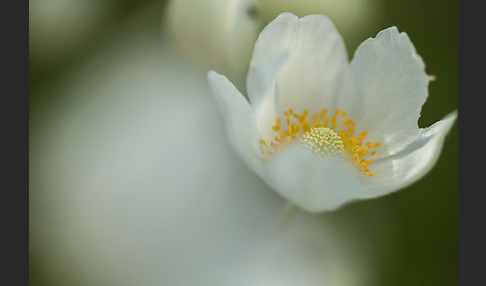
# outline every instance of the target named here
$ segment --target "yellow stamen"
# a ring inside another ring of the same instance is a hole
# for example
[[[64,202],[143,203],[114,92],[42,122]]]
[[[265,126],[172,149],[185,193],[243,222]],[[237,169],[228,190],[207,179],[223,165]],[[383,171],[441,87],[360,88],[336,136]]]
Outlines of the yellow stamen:
[[[298,133],[300,128],[299,125],[295,124],[294,125],[293,123],[292,128],[294,132],[294,133]]]
[[[276,117],[272,130],[274,131],[273,138],[268,144],[265,140],[259,140],[260,146],[260,153],[264,156],[273,156],[275,152],[278,152],[287,145],[292,144],[294,140],[301,139],[303,143],[310,147],[318,156],[334,156],[344,160],[349,160],[358,171],[371,177],[376,176],[368,168],[371,163],[370,158],[376,154],[375,148],[381,147],[381,143],[377,142],[373,142],[365,140],[369,132],[363,131],[357,136],[354,129],[356,124],[351,118],[347,117],[348,113],[345,111],[337,109],[326,118],[327,110],[323,109],[319,112],[310,114],[306,108],[301,114],[296,113],[291,108],[282,112],[285,117],[286,125],[281,126],[283,118]]]

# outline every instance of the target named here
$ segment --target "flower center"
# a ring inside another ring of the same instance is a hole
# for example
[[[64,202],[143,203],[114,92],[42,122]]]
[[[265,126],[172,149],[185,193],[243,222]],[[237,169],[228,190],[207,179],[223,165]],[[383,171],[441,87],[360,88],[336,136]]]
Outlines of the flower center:
[[[367,134],[366,130],[358,136],[355,135],[355,123],[352,119],[348,118],[345,111],[336,110],[332,116],[327,115],[326,108],[319,112],[311,115],[309,119],[307,118],[309,114],[307,109],[301,114],[294,113],[293,109],[289,109],[283,112],[285,120],[276,117],[275,124],[272,128],[274,132],[275,136],[268,144],[265,140],[260,140],[260,149],[262,156],[268,157],[281,150],[283,146],[290,144],[297,139],[314,151],[314,153],[320,157],[333,156],[344,160],[355,166],[358,171],[365,175],[372,177],[375,175],[368,167],[371,163],[371,158],[377,153],[374,149],[382,145],[378,142],[374,143],[365,140]]]
[[[344,153],[344,146],[343,142],[338,134],[333,130],[329,128],[323,127],[318,127],[316,128],[312,128],[302,136],[303,142],[309,147],[319,156],[323,157],[327,156],[342,157]]]

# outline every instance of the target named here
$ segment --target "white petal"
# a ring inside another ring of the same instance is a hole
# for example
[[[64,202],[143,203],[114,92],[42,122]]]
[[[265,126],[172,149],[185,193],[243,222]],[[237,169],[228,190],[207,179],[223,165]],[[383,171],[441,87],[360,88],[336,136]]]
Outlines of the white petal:
[[[384,195],[405,187],[415,182],[421,178],[434,166],[438,159],[444,143],[445,138],[451,128],[457,117],[457,112],[453,112],[445,117],[443,120],[437,122],[428,128],[420,129],[417,140],[413,142],[399,152],[386,158],[377,161],[373,161],[370,165],[370,169],[372,168],[376,175],[372,180],[377,181],[364,192],[365,195],[361,198],[370,198]]]
[[[361,44],[358,48],[346,74],[340,96],[338,98],[338,107],[347,110],[349,115],[357,122],[357,127],[367,131],[370,138],[381,141],[381,143],[390,149],[384,154],[382,149],[381,155],[393,154],[397,152],[412,140],[418,129],[417,123],[421,109],[427,97],[429,78],[425,71],[425,66],[421,58],[417,53],[407,34],[398,32],[397,27],[392,27],[379,32],[375,39],[370,38]]]
[[[263,83],[257,81],[259,70],[269,63],[275,62],[283,55],[289,56],[276,76],[276,83],[280,91],[279,100],[282,108],[292,108],[297,112],[301,112],[307,108],[311,111],[313,107],[320,109],[330,104],[336,94],[343,73],[347,65],[347,53],[342,38],[328,17],[321,15],[310,15],[300,19],[291,13],[282,13],[262,31],[256,43],[254,48],[247,80],[247,88],[249,97],[252,105],[267,94],[261,92],[261,86],[274,86],[274,81]],[[274,80],[270,76],[264,80]]]
[[[231,143],[242,158],[255,172],[259,173],[262,160],[257,154],[254,147],[254,140],[255,132],[252,127],[252,110],[247,100],[234,86],[226,77],[211,70],[208,74],[208,80],[225,119],[225,123],[229,139]]]
[[[276,108],[276,104],[277,88],[275,84],[277,73],[288,59],[288,54],[281,54],[281,55],[262,65],[248,74],[248,78],[247,80],[252,82],[252,89],[251,94],[260,94],[261,96],[254,98],[251,103],[254,114],[253,115],[253,120],[255,120],[255,126],[259,136],[257,140],[262,139],[268,142],[273,140],[274,136],[278,135],[272,129],[276,119],[278,116]]]
[[[358,178],[355,170],[346,166],[341,162],[333,158],[320,159],[303,145],[294,145],[289,147],[272,161],[269,171],[265,178],[266,182],[276,190],[281,195],[291,202],[304,209],[311,212],[330,211],[335,209],[358,196],[360,191],[363,191],[363,181]]]

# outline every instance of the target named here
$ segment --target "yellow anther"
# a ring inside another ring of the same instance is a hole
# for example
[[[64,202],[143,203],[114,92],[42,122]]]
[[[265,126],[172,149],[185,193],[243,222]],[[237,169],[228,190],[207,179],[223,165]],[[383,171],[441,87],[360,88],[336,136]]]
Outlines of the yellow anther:
[[[294,133],[298,133],[300,128],[298,124],[294,124],[292,125],[293,131]]]
[[[358,141],[361,141],[366,137],[367,133],[366,131],[364,132],[358,137]]]
[[[345,134],[342,128],[339,132],[339,136],[342,138],[346,137],[345,136]]]
[[[271,147],[275,148],[279,148],[280,147],[279,144],[272,142],[271,143]]]
[[[323,109],[320,115],[319,114],[320,119],[324,119],[325,116],[327,111],[325,110],[327,109]]]
[[[310,129],[310,125],[307,121],[303,120],[305,121],[302,121],[302,126],[303,132],[308,132]]]
[[[327,110],[325,109],[310,115],[308,109],[304,109],[301,114],[296,113],[290,108],[282,112],[285,117],[277,117],[272,129],[276,132],[274,138],[267,142],[264,140],[259,140],[260,145],[260,152],[265,156],[270,156],[280,151],[296,139],[310,147],[318,156],[337,156],[343,160],[347,160],[355,166],[356,170],[366,175],[372,177],[376,174],[370,172],[368,167],[372,161],[368,159],[377,153],[375,150],[371,151],[373,147],[378,147],[382,144],[365,140],[367,132],[363,132],[358,136],[354,134],[354,128],[356,124],[352,119],[347,117],[347,112],[342,110],[336,109],[326,118]],[[285,118],[286,126],[282,124],[284,120]]]
[[[354,125],[352,125],[348,128],[347,135],[348,136],[350,136],[354,134]]]
[[[361,156],[365,155],[368,151],[367,149],[359,149],[361,150],[357,153]]]
[[[326,128],[329,123],[331,119],[329,118],[327,118],[324,123],[324,128],[325,126]]]
[[[302,115],[294,114],[294,115],[300,122],[304,121],[308,114],[308,110],[306,109],[305,109]]]
[[[336,126],[337,122],[336,120],[336,116],[335,114],[332,118],[332,122],[331,129],[333,129],[334,130]]]

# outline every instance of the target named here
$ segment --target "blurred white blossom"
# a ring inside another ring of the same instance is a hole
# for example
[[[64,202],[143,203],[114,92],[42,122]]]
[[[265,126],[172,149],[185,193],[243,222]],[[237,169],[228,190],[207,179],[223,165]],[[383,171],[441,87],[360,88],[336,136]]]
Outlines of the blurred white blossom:
[[[181,54],[202,65],[238,77],[244,76],[247,70],[252,48],[257,37],[262,28],[260,4],[258,0],[210,0],[204,1],[182,0],[174,0],[169,2],[166,14],[167,28],[177,48]]]
[[[392,27],[381,31],[374,39],[370,38],[359,46],[350,64],[343,40],[328,17],[321,15],[310,15],[300,19],[291,13],[282,13],[263,30],[254,46],[246,87],[251,104],[225,77],[214,72],[209,73],[209,80],[224,115],[230,140],[238,153],[250,167],[284,198],[304,209],[313,212],[333,210],[353,200],[379,197],[400,189],[420,179],[433,167],[441,151],[445,137],[457,117],[457,113],[453,112],[431,126],[423,129],[418,127],[418,120],[422,106],[427,98],[430,78],[426,73],[424,64],[407,35]]]

